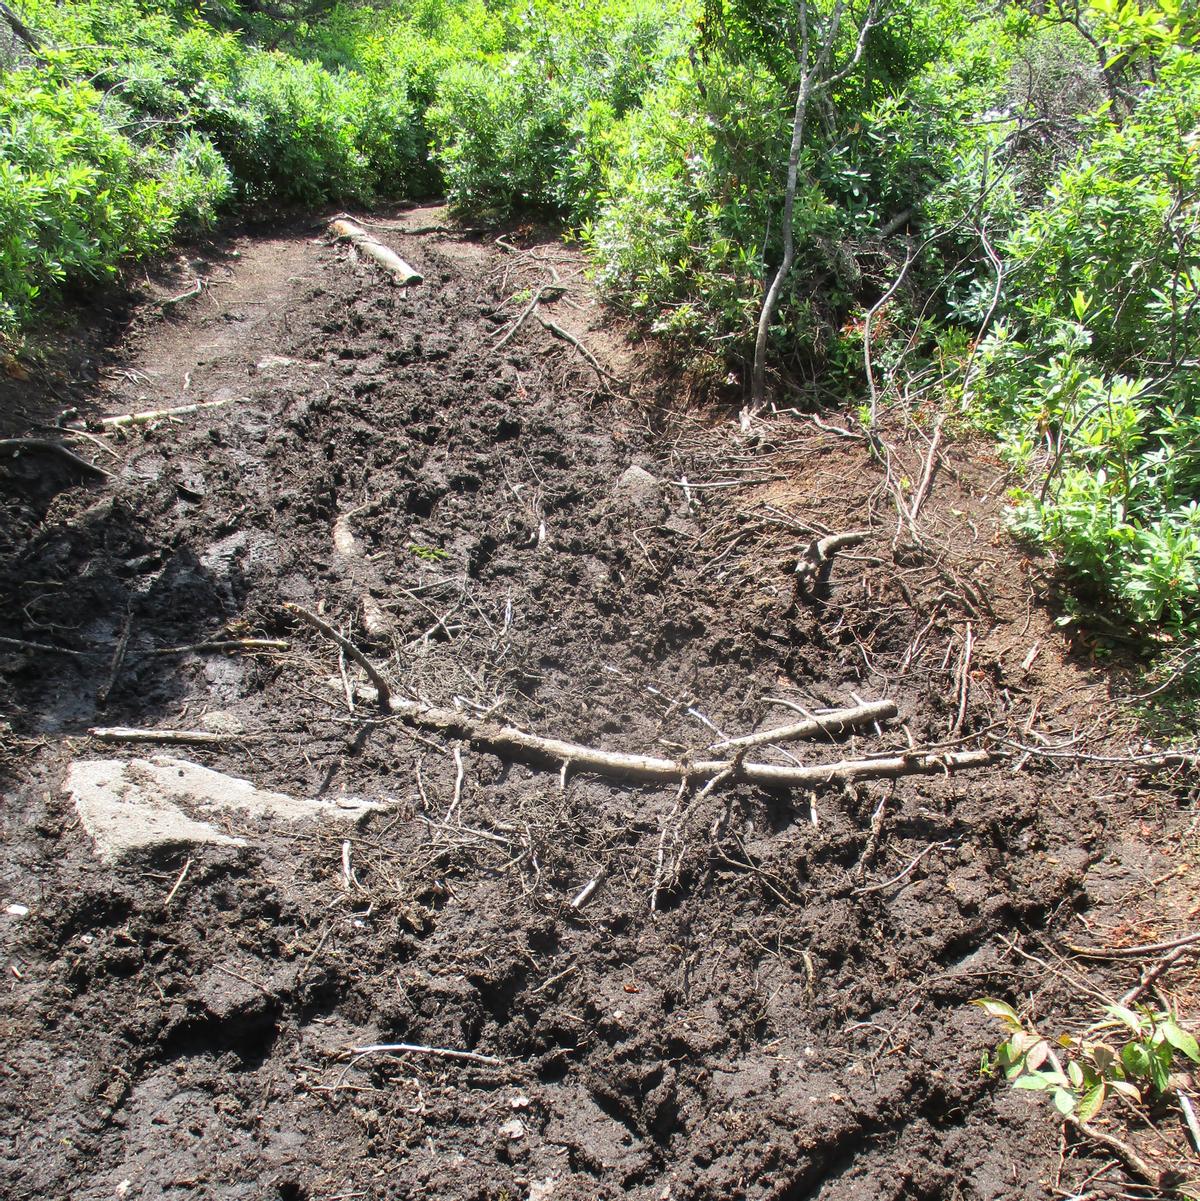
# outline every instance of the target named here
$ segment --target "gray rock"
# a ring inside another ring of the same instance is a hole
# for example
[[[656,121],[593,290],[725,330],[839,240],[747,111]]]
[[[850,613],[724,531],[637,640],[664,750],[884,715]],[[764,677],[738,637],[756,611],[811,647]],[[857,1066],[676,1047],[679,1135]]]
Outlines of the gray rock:
[[[199,719],[199,723],[204,729],[221,734],[238,735],[245,732],[244,723],[235,715],[225,710],[214,710],[202,714]]]
[[[140,851],[205,844],[231,846],[245,846],[245,840],[226,835],[203,818],[212,814],[233,813],[252,818],[298,821],[345,822],[383,806],[348,796],[331,800],[311,800],[259,789],[249,782],[167,755],[149,759],[76,761],[69,768],[65,782],[83,826],[92,839],[98,859],[112,865]]]
[[[655,509],[661,507],[663,500],[661,483],[657,478],[640,466],[632,465],[618,478],[613,490],[614,498],[631,508],[641,510]]]

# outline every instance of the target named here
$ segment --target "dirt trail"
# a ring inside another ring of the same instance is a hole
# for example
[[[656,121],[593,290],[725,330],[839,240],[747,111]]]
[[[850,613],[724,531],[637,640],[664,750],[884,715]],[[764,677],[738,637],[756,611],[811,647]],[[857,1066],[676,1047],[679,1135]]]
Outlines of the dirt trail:
[[[0,901],[29,911],[0,915],[5,970],[3,1100],[5,1197],[125,1198],[767,1199],[1044,1197],[1059,1171],[1057,1132],[1043,1110],[979,1077],[979,1053],[997,1034],[966,1001],[983,993],[1035,994],[1046,1011],[1066,1005],[1060,981],[1007,945],[1018,933],[1029,955],[1088,913],[1096,939],[1185,915],[1191,888],[1142,816],[1179,826],[1179,798],[1113,772],[1006,764],[969,776],[868,783],[797,796],[736,784],[701,795],[535,769],[380,720],[353,665],[281,606],[321,610],[409,696],[608,748],[675,756],[795,716],[768,698],[813,708],[891,697],[903,719],[834,747],[793,747],[804,760],[951,742],[973,745],[986,728],[1111,742],[1106,678],[1056,634],[999,526],[1000,467],[965,447],[938,477],[917,541],[900,530],[864,441],[794,417],[770,421],[745,439],[722,416],[694,412],[603,319],[569,250],[532,237],[524,248],[379,228],[426,280],[406,291],[312,234],[232,238],[149,288],[113,345],[60,386],[86,417],[228,398],[225,407],[70,443],[116,477],[94,481],[49,453],[0,461],[5,807]],[[102,866],[62,784],[72,759],[145,757],[147,749],[88,740],[92,725],[206,729],[226,740],[168,753],[300,798],[360,797],[383,803],[347,829],[221,813],[219,831],[246,844],[173,847]],[[825,591],[797,597],[794,564],[817,533],[870,527],[868,542],[837,557]],[[578,350],[530,319],[504,340],[540,285],[558,275],[565,293],[545,307],[639,397],[608,387]],[[459,1050],[470,1057],[348,1052],[383,1042]],[[274,650],[180,649],[249,638],[286,642]],[[53,392],[33,380],[22,412],[52,413]],[[416,211],[384,224],[434,225],[440,214]],[[201,295],[162,307],[193,282],[204,276]]]

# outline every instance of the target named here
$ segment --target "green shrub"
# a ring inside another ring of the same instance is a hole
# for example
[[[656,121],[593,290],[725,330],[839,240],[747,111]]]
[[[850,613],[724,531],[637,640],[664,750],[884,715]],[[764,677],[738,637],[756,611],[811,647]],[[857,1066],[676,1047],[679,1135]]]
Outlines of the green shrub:
[[[1026,213],[1000,247],[1008,268],[1001,325],[984,346],[983,370],[973,402],[978,417],[998,433],[1016,462],[1044,464],[1045,484],[1021,496],[1013,519],[1019,531],[1049,547],[1083,602],[1146,631],[1158,624],[1173,638],[1194,638],[1200,627],[1200,517],[1200,384],[1191,366],[1200,347],[1200,231],[1194,215],[1200,175],[1195,131],[1200,125],[1200,64],[1193,53],[1172,48],[1160,57],[1154,79],[1145,81],[1137,105],[1118,122],[1103,114],[1093,122],[1091,141],[1063,171],[1040,207]]]
[[[639,104],[645,92],[668,73],[681,50],[679,21],[667,7],[634,0],[611,0],[601,5],[545,4],[531,7],[522,24],[520,49],[466,58],[450,66],[440,80],[440,95],[429,114],[438,161],[444,172],[451,199],[460,208],[504,215],[529,209],[580,220],[594,213],[612,125]]]
[[[105,278],[122,259],[162,249],[180,220],[207,220],[229,192],[229,175],[210,144],[194,134],[171,147],[152,141],[138,145],[117,130],[122,110],[117,105],[102,113],[103,96],[83,83],[57,83],[33,70],[11,71],[0,78],[0,332],[10,330],[30,317],[40,299],[67,280]]]

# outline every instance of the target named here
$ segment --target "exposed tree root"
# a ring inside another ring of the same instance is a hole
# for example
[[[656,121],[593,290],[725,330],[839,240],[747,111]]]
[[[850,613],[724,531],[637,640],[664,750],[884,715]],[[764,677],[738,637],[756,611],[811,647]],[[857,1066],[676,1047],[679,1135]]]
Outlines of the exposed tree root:
[[[0,455],[18,456],[23,453],[40,451],[58,455],[71,463],[86,473],[109,479],[113,479],[112,474],[84,459],[66,447],[58,443],[42,439],[30,438],[10,438],[0,440]]]

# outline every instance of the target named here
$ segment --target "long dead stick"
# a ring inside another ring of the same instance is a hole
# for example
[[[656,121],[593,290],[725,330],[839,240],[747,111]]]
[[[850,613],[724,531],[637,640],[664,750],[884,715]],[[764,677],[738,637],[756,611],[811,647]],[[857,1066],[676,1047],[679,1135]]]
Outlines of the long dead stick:
[[[103,417],[99,419],[100,424],[106,428],[119,428],[135,424],[147,423],[195,413],[208,409],[220,408],[235,402],[232,397],[209,401],[201,402],[162,409],[137,412]]]
[[[1138,1176],[1155,1188],[1163,1187],[1163,1173],[1153,1167],[1128,1143],[1121,1139],[1080,1120],[1073,1115],[1066,1115],[1064,1122],[1083,1135],[1114,1153],[1130,1169]]]
[[[203,745],[245,741],[248,735],[199,730],[178,730],[114,727],[91,727],[87,732],[90,737],[106,742],[120,742],[170,744]]]
[[[1068,950],[1079,957],[1098,960],[1108,960],[1124,958],[1137,958],[1152,954],[1170,951],[1200,943],[1200,932],[1194,932],[1173,940],[1129,947],[1113,949],[1080,947],[1067,943]]]
[[[354,1048],[352,1054],[359,1058],[374,1054],[413,1054],[465,1061],[492,1066],[504,1066],[504,1060],[479,1053],[420,1044],[396,1043],[394,1044],[379,1044]]]
[[[569,765],[571,771],[649,782],[703,782],[728,772],[738,779],[773,788],[818,787],[838,781],[900,777],[913,774],[945,774],[990,765],[999,757],[987,751],[945,753],[921,752],[792,767],[755,763],[736,764],[734,759],[704,760],[675,760],[622,752],[608,751],[552,737],[546,737],[405,698],[390,697],[390,711],[406,723],[451,737],[465,738],[477,746],[510,757],[545,765]]]
[[[864,703],[855,707],[831,711],[802,722],[724,740],[709,745],[708,751],[721,751],[750,748],[783,742],[815,738],[822,736],[835,737],[851,730],[895,717],[897,712],[896,704],[890,700]]]
[[[542,326],[555,336],[573,346],[600,378],[602,383],[610,382],[620,388],[626,388],[625,383],[602,366],[596,358],[583,344],[580,340],[568,331],[554,322],[543,317],[540,313],[535,311],[534,315]]]

